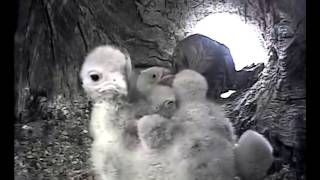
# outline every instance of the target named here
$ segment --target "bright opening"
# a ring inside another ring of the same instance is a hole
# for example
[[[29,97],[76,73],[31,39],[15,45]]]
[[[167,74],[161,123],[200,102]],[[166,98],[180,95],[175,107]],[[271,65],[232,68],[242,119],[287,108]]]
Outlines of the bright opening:
[[[219,96],[222,98],[227,98],[231,96],[232,94],[236,92],[237,91],[231,90],[227,91],[229,92],[223,93]]]
[[[240,70],[244,67],[252,64],[263,63],[267,63],[267,52],[264,47],[262,38],[260,30],[252,25],[247,24],[241,20],[239,16],[226,13],[219,13],[217,14],[210,15],[198,22],[192,33],[193,34],[198,33],[209,37],[225,45],[229,48],[234,61],[236,70]]]

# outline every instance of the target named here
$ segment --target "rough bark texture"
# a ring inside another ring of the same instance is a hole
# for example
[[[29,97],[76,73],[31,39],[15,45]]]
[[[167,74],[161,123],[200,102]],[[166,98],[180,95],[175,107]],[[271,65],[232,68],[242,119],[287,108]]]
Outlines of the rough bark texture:
[[[91,140],[88,134],[88,114],[90,107],[83,93],[78,76],[80,67],[87,52],[97,45],[109,43],[125,47],[129,52],[136,67],[145,67],[153,65],[169,66],[172,52],[178,41],[185,38],[197,21],[212,13],[221,12],[237,13],[247,21],[259,26],[270,49],[270,60],[261,73],[261,67],[257,65],[250,82],[238,80],[243,84],[243,89],[232,95],[225,104],[227,114],[235,125],[238,135],[249,129],[254,129],[266,135],[273,145],[277,159],[267,178],[272,179],[305,179],[305,102],[305,1],[295,0],[224,0],[220,1],[200,0],[98,0],[92,1],[76,0],[31,0],[19,2],[19,15],[15,37],[15,125],[15,179],[64,179],[79,176],[85,177],[88,166],[88,152]],[[251,76],[250,73],[243,73],[245,77]],[[242,71],[250,72],[250,67]]]

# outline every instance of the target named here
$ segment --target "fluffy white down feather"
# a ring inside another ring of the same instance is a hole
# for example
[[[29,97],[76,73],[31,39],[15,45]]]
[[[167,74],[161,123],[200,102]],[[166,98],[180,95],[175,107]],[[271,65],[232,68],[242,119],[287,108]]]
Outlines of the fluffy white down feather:
[[[263,179],[271,165],[273,161],[273,149],[271,145],[267,139],[260,134],[256,132],[251,130],[247,130],[246,132],[242,134],[235,148],[236,166],[240,176],[245,180],[259,180]]]
[[[206,99],[207,84],[205,78],[198,73],[190,70],[186,70],[177,74],[173,84],[173,88],[178,98],[179,107],[170,120],[157,115],[146,116],[138,122],[138,127],[139,135],[146,149],[159,155],[167,154],[166,158],[169,157],[171,164],[179,168],[173,171],[178,179],[195,180],[195,179],[204,180],[208,179],[223,180],[232,180],[236,175],[235,171],[233,147],[234,146],[233,129],[230,122],[224,116],[222,112],[218,107],[211,104]]]
[[[130,104],[127,98],[128,92],[128,73],[131,69],[130,57],[112,46],[103,46],[95,49],[88,55],[82,67],[80,75],[83,83],[84,90],[93,101],[93,106],[91,114],[90,129],[94,139],[91,150],[91,155],[92,165],[98,180],[196,180],[204,180],[208,179],[223,180],[233,179],[235,175],[234,165],[233,142],[233,130],[228,120],[224,117],[222,112],[217,106],[211,105],[206,101],[201,93],[206,92],[208,86],[199,84],[199,79],[190,83],[185,84],[184,81],[192,81],[192,78],[202,78],[199,76],[183,76],[181,87],[173,86],[176,91],[179,103],[179,109],[168,122],[179,124],[180,128],[177,134],[172,135],[172,144],[168,144],[167,148],[159,148],[151,149],[143,146],[138,137],[129,132],[128,127],[135,127],[137,120],[134,115],[135,108],[134,104]],[[197,101],[194,103],[190,103],[192,99]],[[198,89],[192,89],[192,87],[198,87]],[[183,93],[192,93],[187,95]]]
[[[93,141],[91,149],[91,156],[92,166],[98,180],[148,180],[183,179],[175,176],[170,156],[164,152],[160,154],[143,149],[136,136],[131,136],[127,128],[129,126],[135,127],[136,120],[134,118],[134,114],[135,108],[134,104],[130,104],[127,98],[128,90],[126,79],[129,79],[126,72],[131,64],[130,58],[117,49],[111,46],[101,46],[91,51],[85,60],[81,70],[80,76],[83,83],[84,90],[93,101],[90,124],[90,130],[93,136]]]

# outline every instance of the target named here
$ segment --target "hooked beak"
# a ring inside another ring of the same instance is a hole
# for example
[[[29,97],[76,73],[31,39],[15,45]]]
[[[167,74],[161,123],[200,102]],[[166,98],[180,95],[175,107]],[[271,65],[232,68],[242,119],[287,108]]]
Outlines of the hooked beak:
[[[104,83],[103,83],[97,87],[97,91],[100,93],[110,93],[123,94],[127,95],[127,89],[123,87],[118,84],[116,84],[112,82],[106,82]]]
[[[171,71],[166,69],[162,72],[159,82],[159,84],[166,85],[167,85],[171,86],[174,78],[174,74],[171,72],[169,72]]]

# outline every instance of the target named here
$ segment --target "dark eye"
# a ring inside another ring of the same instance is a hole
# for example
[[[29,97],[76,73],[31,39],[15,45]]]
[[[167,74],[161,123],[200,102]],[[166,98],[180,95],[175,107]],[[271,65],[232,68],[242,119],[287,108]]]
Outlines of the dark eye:
[[[91,74],[90,77],[93,81],[98,81],[100,78],[101,77],[97,74]]]
[[[170,107],[174,106],[175,102],[174,100],[167,100],[166,102],[165,100],[164,106],[166,107]]]
[[[154,110],[157,111],[159,110],[159,106],[154,106]]]
[[[152,78],[156,78],[156,74],[154,74],[153,73]]]
[[[174,101],[170,101],[166,104],[171,105],[175,102]]]

